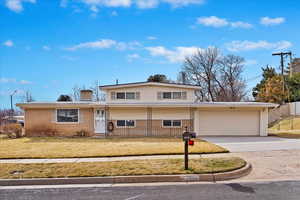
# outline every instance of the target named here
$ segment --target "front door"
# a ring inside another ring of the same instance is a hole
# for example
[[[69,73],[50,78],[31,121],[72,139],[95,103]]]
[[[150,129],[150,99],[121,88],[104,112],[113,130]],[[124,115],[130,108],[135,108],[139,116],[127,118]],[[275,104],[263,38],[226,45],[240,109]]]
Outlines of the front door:
[[[95,109],[94,120],[95,118],[95,133],[99,133],[104,134],[105,132],[105,120],[106,122],[105,117],[105,110],[103,109]]]

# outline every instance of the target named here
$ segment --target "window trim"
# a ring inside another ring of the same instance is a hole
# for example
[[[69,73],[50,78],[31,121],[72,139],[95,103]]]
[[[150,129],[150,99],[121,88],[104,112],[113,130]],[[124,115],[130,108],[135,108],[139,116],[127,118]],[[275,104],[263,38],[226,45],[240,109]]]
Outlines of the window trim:
[[[136,92],[125,92],[125,99],[128,100],[136,100]],[[132,93],[134,97],[135,98],[127,98],[127,94],[129,93]]]
[[[166,100],[170,100],[173,99],[173,95],[172,92],[162,92],[162,99]],[[170,98],[165,98],[164,95],[166,93],[170,93],[171,94]]]
[[[116,128],[136,128],[136,120],[128,119],[119,119],[114,121],[116,121]],[[117,125],[117,121],[125,121],[125,126],[119,126]],[[126,125],[126,121],[134,121],[134,126],[128,126]]]
[[[161,94],[161,100],[186,100],[186,98],[182,98],[185,96],[182,94],[187,92],[185,91],[162,91]],[[164,98],[164,93],[171,93],[171,98]],[[174,93],[180,93],[180,98],[174,98]]]
[[[161,120],[162,122],[161,121],[162,125],[162,127],[165,128],[182,128],[182,120],[178,119],[165,119]],[[171,126],[164,126],[164,123],[163,122],[166,121],[166,120],[171,121]],[[180,126],[173,126],[173,121],[180,121]]]
[[[55,111],[55,123],[60,124],[79,124],[80,122],[80,109],[78,108],[56,108]],[[76,122],[58,122],[58,118],[57,113],[58,110],[78,110],[78,121]]]
[[[126,100],[126,92],[116,92],[116,100]],[[118,98],[118,93],[121,94],[119,93],[124,93],[124,99],[122,98]]]
[[[133,91],[132,92],[130,91],[126,91],[128,92],[114,92],[116,93],[115,96],[115,100],[137,100],[136,95],[137,92]],[[127,98],[126,94],[128,93],[133,93],[134,94],[134,98],[133,99]],[[117,99],[117,94],[119,93],[124,93],[124,99],[118,98]]]

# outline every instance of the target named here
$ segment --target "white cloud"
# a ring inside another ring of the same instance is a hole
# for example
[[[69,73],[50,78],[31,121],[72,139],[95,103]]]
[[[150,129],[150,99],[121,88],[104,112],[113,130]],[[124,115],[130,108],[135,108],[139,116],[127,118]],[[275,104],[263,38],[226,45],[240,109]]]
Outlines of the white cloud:
[[[256,65],[258,63],[257,60],[251,59],[247,59],[246,61],[245,59],[244,65],[248,65],[248,66],[252,65]]]
[[[149,36],[148,35],[147,40],[156,40],[158,38],[154,36]]]
[[[23,3],[27,2],[28,3],[36,3],[36,0],[6,0],[6,7],[13,11],[18,13],[19,12],[23,11]]]
[[[12,78],[0,78],[0,83],[15,83],[16,81],[16,79]]]
[[[285,22],[285,18],[281,17],[274,18],[266,17],[262,17],[260,20],[260,22],[262,25],[269,26],[281,24]]]
[[[236,21],[238,22],[231,22],[231,26],[234,28],[243,28],[248,29],[253,27],[253,25],[249,23],[240,21]]]
[[[165,47],[161,46],[157,46],[153,47],[150,47],[144,48],[149,51],[152,56],[162,56],[166,58],[169,61],[173,63],[178,62],[182,62],[185,58],[187,56],[193,55],[199,48],[195,46],[185,47],[175,47],[175,49],[173,50],[166,49]]]
[[[89,6],[92,11],[95,12],[97,10],[98,13],[98,7],[102,6],[107,7],[130,7],[132,2],[130,1],[132,0],[79,0],[83,3]]]
[[[90,8],[91,11],[95,13],[98,13],[99,11],[98,7],[94,5],[93,4]]]
[[[193,4],[202,4],[206,1],[204,0],[162,0],[162,2],[169,3],[172,7],[176,8],[178,7],[187,6]]]
[[[41,48],[43,48],[43,50],[48,51],[52,50],[51,49],[49,46],[45,45]]]
[[[141,46],[141,44],[140,43],[136,41],[130,42],[119,42],[114,40],[108,39],[101,39],[101,40],[90,42],[81,43],[77,45],[75,45],[71,47],[66,48],[66,50],[74,51],[80,49],[84,48],[93,49],[100,49],[115,48],[118,50],[124,50],[128,49],[130,50],[135,49]]]
[[[234,21],[232,22],[224,18],[220,18],[215,16],[210,16],[208,17],[201,17],[197,18],[196,23],[199,24],[206,26],[217,28],[229,26],[235,28],[246,28],[246,29],[254,27],[253,26],[253,25],[249,23],[241,21]]]
[[[129,62],[131,62],[136,59],[140,58],[140,55],[135,53],[136,54],[131,54],[127,55],[127,58]]]
[[[25,80],[21,80],[19,83],[23,85],[32,84],[32,82],[30,81]]]
[[[23,80],[17,81],[17,79],[13,78],[0,78],[0,83],[15,83],[24,85],[27,84],[31,84],[32,82],[31,81]]]
[[[197,18],[197,23],[206,26],[217,27],[215,28],[219,27],[223,27],[228,25],[229,23],[226,19],[215,17],[217,16],[212,16],[208,17],[203,17]]]
[[[118,15],[117,11],[112,11],[111,14],[111,16],[118,16]]]
[[[14,44],[13,41],[9,40],[6,41],[2,44],[7,47],[11,47],[15,45]]]
[[[66,7],[68,3],[72,1],[72,2],[76,3],[80,2],[88,6],[93,12],[100,7],[130,7],[134,5],[139,9],[148,9],[157,7],[160,4],[168,4],[173,8],[181,7],[190,5],[195,4],[202,4],[206,1],[204,0],[61,0],[60,6],[62,7]]]
[[[229,43],[225,44],[227,50],[235,52],[240,51],[245,51],[261,49],[282,50],[286,49],[292,46],[292,43],[288,41],[280,41],[272,43],[263,40],[255,42],[246,40],[244,41],[233,41]]]
[[[63,7],[67,7],[68,1],[69,0],[61,0],[60,2],[60,6]]]
[[[141,46],[141,44],[139,42],[135,41],[131,42],[116,42],[116,46],[115,44],[116,49],[121,50],[125,50],[129,49],[127,50],[132,50],[137,48]]]
[[[104,39],[96,41],[92,42],[89,42],[81,43],[77,45],[67,48],[65,49],[68,50],[73,51],[84,48],[99,49],[109,48],[116,44],[116,41],[108,39]]]
[[[154,8],[158,6],[159,2],[158,0],[137,0],[136,3],[136,4],[138,8],[145,9]]]

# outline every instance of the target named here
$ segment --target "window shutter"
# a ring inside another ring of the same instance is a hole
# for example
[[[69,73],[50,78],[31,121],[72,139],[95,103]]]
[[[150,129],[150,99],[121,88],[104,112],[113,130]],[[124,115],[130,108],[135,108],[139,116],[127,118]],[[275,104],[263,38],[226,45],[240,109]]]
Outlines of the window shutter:
[[[157,92],[157,99],[160,100],[162,99],[162,92]]]
[[[111,92],[111,100],[115,100],[116,98],[116,93],[115,92]]]
[[[135,99],[138,100],[140,99],[140,92],[136,92],[135,95]]]
[[[187,92],[182,92],[182,99],[186,100],[187,98]]]

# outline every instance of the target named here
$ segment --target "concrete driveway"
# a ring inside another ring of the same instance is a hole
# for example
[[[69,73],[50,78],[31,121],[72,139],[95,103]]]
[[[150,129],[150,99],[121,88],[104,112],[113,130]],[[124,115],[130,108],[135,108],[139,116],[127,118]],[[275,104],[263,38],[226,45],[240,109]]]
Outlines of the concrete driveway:
[[[300,139],[293,139],[274,137],[269,136],[267,137],[214,137],[210,136],[212,137],[202,137],[200,138],[223,147],[227,149],[231,152],[239,152],[260,151],[285,150],[291,150],[296,149],[300,150]]]

